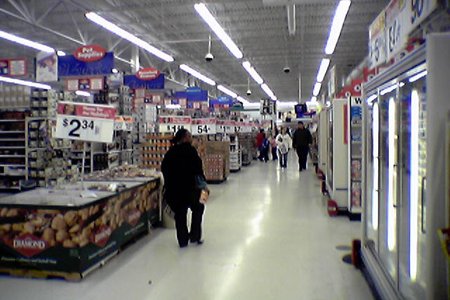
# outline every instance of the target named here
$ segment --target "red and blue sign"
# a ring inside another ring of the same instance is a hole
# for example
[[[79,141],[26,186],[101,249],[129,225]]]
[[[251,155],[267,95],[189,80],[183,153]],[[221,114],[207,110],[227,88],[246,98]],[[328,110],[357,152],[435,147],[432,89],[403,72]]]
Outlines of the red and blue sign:
[[[98,60],[92,61],[92,60],[96,55],[91,53],[90,56],[86,54],[80,58],[90,61],[84,61],[78,60],[75,56],[71,55],[61,56],[58,57],[58,77],[72,76],[101,75],[106,75],[111,74],[114,67],[114,56],[113,52],[106,52],[103,57]],[[96,60],[99,57],[97,55]]]

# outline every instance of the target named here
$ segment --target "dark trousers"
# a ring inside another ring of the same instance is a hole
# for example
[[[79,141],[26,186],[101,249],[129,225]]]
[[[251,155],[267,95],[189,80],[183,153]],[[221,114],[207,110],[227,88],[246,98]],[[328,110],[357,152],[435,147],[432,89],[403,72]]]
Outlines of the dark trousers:
[[[287,165],[288,153],[284,153],[284,154],[279,151],[278,150],[279,157],[280,167],[283,168],[287,168]]]
[[[305,170],[306,168],[307,160],[307,156],[309,152],[309,147],[297,147],[296,150],[298,156],[299,166],[299,170]]]
[[[269,159],[269,149],[267,148],[262,147],[261,152],[261,156],[263,161],[267,162]]]
[[[205,207],[204,204],[199,202],[200,191],[197,192],[191,198],[187,204],[177,204],[174,208],[171,207],[175,214],[175,223],[177,235],[177,239],[180,246],[184,246],[188,244],[189,240],[195,242],[201,240],[202,236],[202,218]],[[189,208],[192,213],[190,232],[188,231],[187,222],[187,214]]]
[[[273,160],[277,160],[278,158],[277,153],[277,149],[278,148],[274,147],[272,149],[272,158]]]

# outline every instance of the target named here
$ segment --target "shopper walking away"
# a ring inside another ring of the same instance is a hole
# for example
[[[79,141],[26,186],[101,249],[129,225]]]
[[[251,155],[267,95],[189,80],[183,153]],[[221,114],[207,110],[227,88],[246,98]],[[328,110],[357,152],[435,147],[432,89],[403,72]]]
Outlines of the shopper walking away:
[[[267,164],[267,162],[269,159],[269,155],[270,143],[268,139],[264,133],[264,138],[261,147],[262,158]]]
[[[289,149],[290,149],[292,144],[292,140],[290,136],[287,133],[286,128],[283,127],[280,134],[276,137],[276,141],[278,150],[280,165],[281,168],[287,168],[287,162]]]
[[[298,127],[294,134],[293,142],[293,146],[295,149],[297,153],[299,162],[299,170],[300,172],[306,169],[307,161],[307,156],[309,152],[309,148],[312,143],[312,136],[310,132],[307,128],[304,127],[304,123],[300,121],[298,123]]]
[[[272,156],[272,160],[277,160],[278,158],[277,153],[277,149],[276,136],[271,136],[270,139],[270,143]]]
[[[200,202],[200,196],[203,190],[209,194],[202,166],[202,161],[196,150],[192,145],[192,137],[190,132],[185,129],[180,129],[176,134],[172,142],[173,145],[165,155],[161,167],[164,178],[164,196],[169,206],[173,210],[174,214],[178,244],[182,248],[187,246],[188,242],[201,244],[203,243],[201,226],[204,209],[204,204]],[[187,214],[189,208],[192,213],[190,232],[188,231],[187,222]]]
[[[256,146],[259,152],[259,154],[258,158],[261,162],[263,160],[262,151],[262,145],[264,138],[264,129],[260,129],[260,132],[257,134],[256,139]]]

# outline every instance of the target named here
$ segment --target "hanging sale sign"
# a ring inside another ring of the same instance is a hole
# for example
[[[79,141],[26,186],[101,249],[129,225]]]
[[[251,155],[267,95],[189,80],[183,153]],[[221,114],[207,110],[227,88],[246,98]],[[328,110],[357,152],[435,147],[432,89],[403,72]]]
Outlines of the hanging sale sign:
[[[59,102],[57,108],[57,120],[55,137],[59,138],[84,141],[112,143],[113,139],[114,122],[116,113],[116,108],[112,106],[91,104],[68,102]]]
[[[25,76],[26,74],[26,60],[24,59],[1,59],[0,62],[0,75],[13,76]]]
[[[216,134],[216,119],[214,118],[203,118],[199,119],[192,119],[191,131],[193,135],[201,135]]]
[[[54,53],[43,52],[39,52],[36,57],[36,82],[54,82],[58,81],[58,56]]]
[[[189,116],[160,116],[158,120],[159,120],[159,132],[162,133],[175,133],[179,130],[184,128],[189,130],[190,128],[191,130],[191,117]]]

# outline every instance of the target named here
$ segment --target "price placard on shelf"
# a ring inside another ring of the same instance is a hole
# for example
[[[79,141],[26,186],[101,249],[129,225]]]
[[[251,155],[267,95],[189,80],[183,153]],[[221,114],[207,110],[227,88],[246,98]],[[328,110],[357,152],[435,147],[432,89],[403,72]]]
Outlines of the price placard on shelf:
[[[162,133],[175,133],[179,130],[183,128],[187,129],[191,129],[191,117],[189,116],[160,116],[159,119],[159,132]]]
[[[57,109],[57,119],[55,137],[59,138],[84,141],[111,143],[113,139],[114,122],[116,110],[113,106],[66,102],[59,102]]]
[[[201,135],[216,134],[216,119],[214,118],[204,118],[200,119],[192,119],[191,131],[193,135]]]

